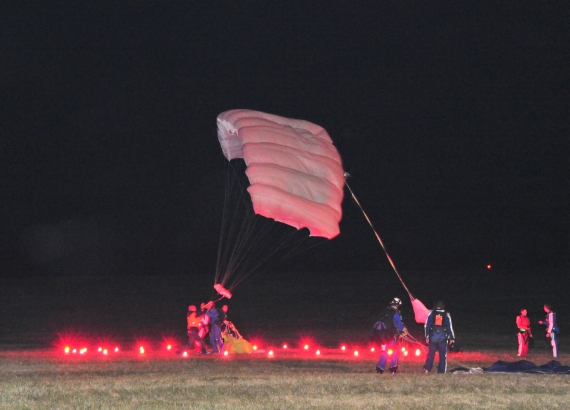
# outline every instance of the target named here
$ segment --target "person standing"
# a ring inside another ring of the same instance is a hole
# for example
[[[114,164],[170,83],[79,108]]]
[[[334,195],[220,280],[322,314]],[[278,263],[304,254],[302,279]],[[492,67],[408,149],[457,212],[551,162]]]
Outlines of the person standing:
[[[428,374],[432,369],[436,351],[439,353],[439,361],[437,373],[444,374],[447,368],[447,358],[448,340],[452,345],[455,340],[455,335],[453,329],[450,313],[445,310],[444,302],[440,300],[435,303],[434,308],[427,317],[424,329],[426,339],[429,346],[428,354],[423,368],[425,374]]]
[[[391,301],[389,306],[384,309],[380,314],[378,319],[374,325],[372,331],[376,339],[381,345],[381,353],[376,368],[377,373],[382,374],[385,370],[386,366],[389,360],[389,370],[391,374],[396,374],[398,366],[399,351],[398,346],[398,337],[407,335],[407,329],[402,321],[399,309],[402,303],[400,299],[396,297]]]
[[[188,307],[187,320],[187,327],[188,343],[180,348],[180,350],[176,352],[180,354],[183,350],[195,348],[198,353],[207,354],[208,352],[202,339],[199,334],[200,319],[197,315],[197,310],[195,305],[191,305]]]
[[[556,322],[556,313],[551,310],[551,305],[547,303],[544,306],[544,310],[546,314],[545,320],[542,320],[537,323],[546,326],[546,337],[550,338],[550,342],[553,350],[553,357],[556,358],[558,357],[558,339],[559,329]]]
[[[527,316],[527,309],[520,309],[520,315],[516,319],[516,323],[518,330],[518,351],[517,356],[522,357],[526,356],[528,351],[529,343],[529,339],[532,338],[532,334],[530,326],[530,320]]]
[[[210,331],[210,344],[213,350],[211,352],[215,354],[220,353],[223,343],[222,335],[221,326],[224,321],[226,317],[225,311],[221,308],[216,308],[213,302],[210,303],[207,313],[209,317],[211,326]],[[227,312],[227,306],[225,306],[226,310]]]

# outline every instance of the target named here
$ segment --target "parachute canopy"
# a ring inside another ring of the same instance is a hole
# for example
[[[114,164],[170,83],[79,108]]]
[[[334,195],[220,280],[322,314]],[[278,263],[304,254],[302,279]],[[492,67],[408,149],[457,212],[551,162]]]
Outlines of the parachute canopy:
[[[411,301],[414,312],[415,319],[418,324],[425,324],[425,323],[430,312],[430,310],[418,299],[411,298]]]
[[[292,226],[298,229],[308,228],[311,236],[319,236],[331,239],[339,234],[339,224],[342,215],[341,204],[343,198],[344,172],[340,156],[326,131],[320,126],[307,121],[287,118],[252,110],[240,109],[222,112],[217,118],[218,136],[224,156],[229,160],[236,158],[243,158],[247,166],[246,173],[251,185],[248,188],[255,213]]]

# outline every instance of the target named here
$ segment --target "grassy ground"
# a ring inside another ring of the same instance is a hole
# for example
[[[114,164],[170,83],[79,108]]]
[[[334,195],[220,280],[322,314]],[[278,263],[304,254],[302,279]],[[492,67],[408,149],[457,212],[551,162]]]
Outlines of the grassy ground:
[[[135,353],[126,353],[115,359],[64,357],[58,351],[22,351],[0,353],[0,409],[192,409],[298,409],[321,408],[335,409],[358,408],[382,409],[433,408],[515,408],[520,409],[567,408],[570,397],[570,376],[489,374],[481,375],[421,375],[422,358],[407,358],[401,362],[401,372],[395,376],[374,374],[375,355],[367,354],[357,358],[326,352],[319,358],[277,353],[275,358],[269,359],[263,354],[230,358],[206,356],[184,359],[157,353],[138,358]],[[510,353],[468,352],[454,355],[452,361],[472,367],[485,366],[498,359],[513,360]],[[550,360],[547,354],[538,354],[532,359],[541,363]]]
[[[357,358],[332,354],[327,350],[344,342],[365,352],[370,327],[377,313],[395,296],[405,296],[393,272],[374,273],[353,272],[330,279],[324,274],[281,274],[254,280],[235,291],[230,304],[230,317],[247,339],[275,346],[284,341],[295,344],[306,338],[324,347],[322,357],[277,354],[273,359],[254,355],[243,358],[200,357],[174,358],[151,348],[146,356],[139,356],[132,348],[141,340],[157,345],[165,336],[180,343],[184,341],[186,307],[213,297],[209,276],[104,277],[0,278],[0,409],[134,409],[207,408],[256,409],[358,408],[569,408],[570,376],[505,375],[421,375],[422,357],[402,360],[398,376],[378,375],[374,372],[376,354],[363,353]],[[458,342],[466,352],[450,356],[449,367],[487,367],[497,360],[517,361],[515,318],[521,305],[529,309],[537,344],[529,353],[528,360],[541,365],[551,360],[551,352],[536,321],[543,316],[542,303],[548,299],[555,304],[562,333],[560,339],[561,363],[570,364],[568,329],[569,325],[568,275],[548,271],[521,281],[513,274],[503,276],[486,272],[437,273],[433,272],[404,272],[410,287],[429,306],[432,299],[443,296],[453,316]],[[72,336],[94,343],[105,341],[119,344],[126,349],[114,358],[62,356],[62,349],[53,350],[62,337]],[[405,299],[402,314],[412,334],[419,338],[423,327],[414,323],[409,301]]]

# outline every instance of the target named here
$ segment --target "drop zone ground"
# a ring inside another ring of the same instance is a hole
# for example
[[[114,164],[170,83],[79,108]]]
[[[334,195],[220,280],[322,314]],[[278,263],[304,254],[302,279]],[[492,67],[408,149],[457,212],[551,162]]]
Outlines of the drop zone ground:
[[[394,296],[405,296],[391,273],[361,273],[355,272],[331,280],[325,275],[282,274],[271,276],[271,280],[253,280],[236,291],[230,304],[230,318],[246,338],[259,344],[259,353],[229,357],[189,355],[185,358],[164,349],[167,342],[184,343],[185,306],[212,298],[210,278],[157,276],[153,277],[86,277],[1,279],[0,355],[0,409],[91,408],[125,409],[164,408],[298,409],[319,408],[568,408],[570,377],[545,375],[421,375],[424,356],[409,355],[402,359],[397,376],[377,375],[374,371],[378,353],[369,351],[368,331],[378,311]],[[536,341],[527,358],[538,365],[552,360],[550,350],[536,321],[542,317],[541,305],[547,298],[556,305],[562,331],[559,362],[570,364],[567,320],[570,315],[562,276],[546,272],[534,281],[510,281],[509,276],[467,272],[414,274],[404,272],[415,295],[429,304],[431,298],[444,297],[453,316],[458,340],[465,352],[451,355],[449,367],[487,367],[497,360],[516,361],[516,331],[514,320],[522,303],[529,309]],[[420,339],[422,328],[414,324],[408,302],[403,309],[404,319],[415,338]],[[64,344],[76,340],[76,348],[89,347],[85,355],[63,353]],[[108,348],[108,356],[97,351],[99,346]],[[311,343],[308,351],[302,348],[306,340]],[[347,351],[338,350],[342,343],[347,345]],[[282,350],[284,341],[293,348]],[[140,353],[140,344],[145,346],[145,354]],[[267,357],[272,348],[275,355]]]
[[[183,358],[171,352],[148,349],[142,355],[134,349],[107,356],[93,351],[81,356],[66,355],[59,350],[7,351],[0,352],[0,408],[15,409],[43,409],[48,408],[71,409],[209,409],[223,409],[398,408],[567,408],[570,388],[570,376],[504,374],[423,376],[421,372],[423,357],[408,356],[401,361],[399,373],[395,376],[373,373],[377,354],[362,351],[357,357],[352,352],[324,348],[319,356],[301,349],[276,350],[273,358],[263,351],[249,355],[221,356],[200,356],[192,354]],[[451,364],[473,367],[487,366],[497,360],[516,360],[515,354],[499,351],[460,352],[451,356]],[[543,363],[551,359],[546,352],[533,352],[529,358],[536,363]],[[568,364],[570,357],[565,354],[560,360]]]

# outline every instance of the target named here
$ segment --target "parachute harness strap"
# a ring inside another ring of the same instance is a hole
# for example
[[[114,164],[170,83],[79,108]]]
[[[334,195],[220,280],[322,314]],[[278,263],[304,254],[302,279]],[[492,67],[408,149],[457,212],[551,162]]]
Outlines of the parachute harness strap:
[[[386,248],[384,244],[376,230],[367,214],[364,210],[354,193],[350,187],[346,179],[349,175],[348,173],[345,173],[345,184],[350,192],[352,197],[360,209],[367,221],[375,235],[383,250],[389,262],[400,281],[410,297],[413,302],[414,298],[404,282],[394,263],[392,259],[388,253]]]

